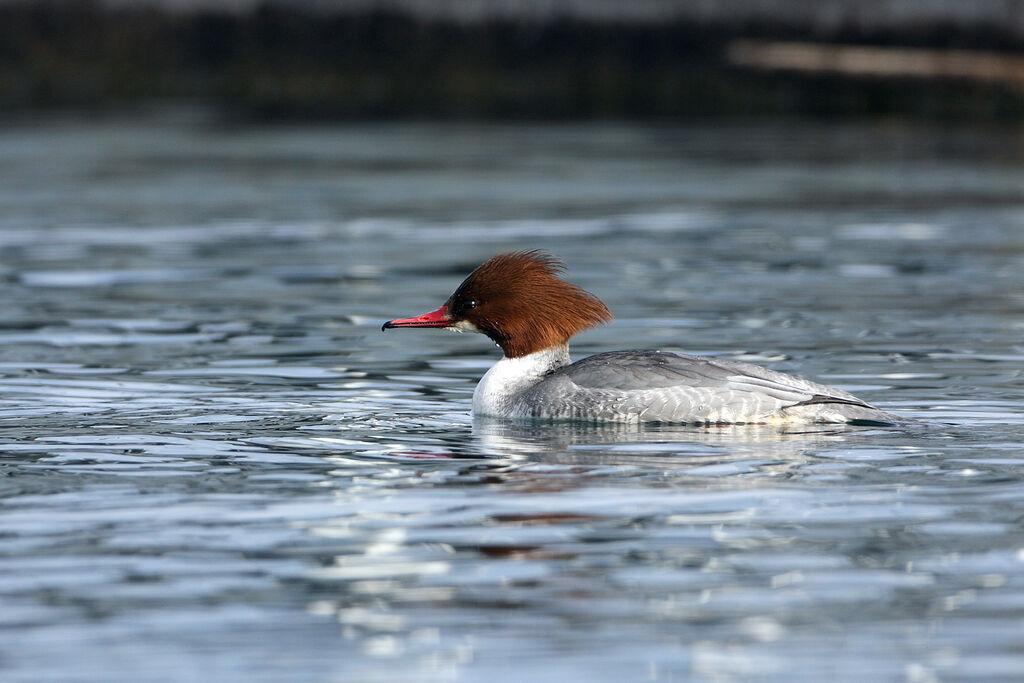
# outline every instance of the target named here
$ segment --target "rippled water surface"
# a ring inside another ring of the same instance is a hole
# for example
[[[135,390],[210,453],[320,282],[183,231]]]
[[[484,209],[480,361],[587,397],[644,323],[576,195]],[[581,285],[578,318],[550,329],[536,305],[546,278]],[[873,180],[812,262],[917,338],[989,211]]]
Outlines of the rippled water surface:
[[[1024,436],[1020,428],[1024,317],[1024,138],[1019,131],[810,124],[499,126],[442,124],[234,129],[178,115],[131,120],[53,121],[0,129],[0,674],[4,680],[594,680],[1015,680],[1024,668]],[[574,355],[641,346],[715,354],[819,378],[893,410],[936,423],[921,429],[612,428],[472,422],[468,406],[475,381],[499,355],[485,338],[414,329],[380,333],[381,321],[433,310],[472,267],[495,252],[544,248],[565,259],[571,279],[603,298],[618,317],[612,325],[580,335]]]

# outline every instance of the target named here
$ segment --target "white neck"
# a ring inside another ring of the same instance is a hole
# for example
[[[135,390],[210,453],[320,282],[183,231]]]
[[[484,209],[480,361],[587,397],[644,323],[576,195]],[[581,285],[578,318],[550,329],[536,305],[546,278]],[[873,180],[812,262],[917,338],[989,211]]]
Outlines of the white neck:
[[[540,381],[549,373],[570,362],[567,342],[523,356],[514,358],[504,357],[489,369],[477,385],[473,397],[473,414],[503,417],[513,417],[512,409],[516,398],[524,391]]]

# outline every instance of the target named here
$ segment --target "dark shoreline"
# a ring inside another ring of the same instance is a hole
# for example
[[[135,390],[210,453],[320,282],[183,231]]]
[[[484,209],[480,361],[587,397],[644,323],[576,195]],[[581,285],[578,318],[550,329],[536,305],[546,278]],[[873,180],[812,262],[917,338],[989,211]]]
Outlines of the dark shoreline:
[[[915,78],[902,75],[844,75],[736,65],[727,56],[736,40],[794,41],[816,44],[983,51],[1019,59],[1024,53],[1024,41],[1008,28],[935,24],[897,30],[840,26],[824,34],[819,28],[768,22],[674,20],[658,22],[623,22],[564,17],[541,21],[501,18],[467,22],[387,11],[318,13],[266,4],[244,14],[203,10],[173,14],[152,7],[108,9],[87,1],[0,4],[0,106],[8,115],[66,108],[101,110],[164,101],[202,101],[233,119],[261,120],[407,118],[523,120],[560,120],[613,118],[656,119],[719,116],[905,117],[922,119],[1012,121],[1024,118],[1024,84],[959,78]]]

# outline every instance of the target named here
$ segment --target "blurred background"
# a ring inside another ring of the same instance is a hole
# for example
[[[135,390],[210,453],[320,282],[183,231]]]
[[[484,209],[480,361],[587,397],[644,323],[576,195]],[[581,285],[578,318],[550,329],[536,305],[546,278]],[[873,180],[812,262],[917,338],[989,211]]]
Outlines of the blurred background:
[[[610,0],[127,0],[1,0],[0,5],[0,105],[7,114],[56,107],[109,108],[178,101],[201,102],[223,114],[246,119],[485,118],[489,119],[654,118],[731,115],[908,116],[929,119],[1017,120],[1024,110],[1024,5],[1018,0],[913,2],[905,0],[824,0],[810,4],[796,0],[638,0],[626,4]]]

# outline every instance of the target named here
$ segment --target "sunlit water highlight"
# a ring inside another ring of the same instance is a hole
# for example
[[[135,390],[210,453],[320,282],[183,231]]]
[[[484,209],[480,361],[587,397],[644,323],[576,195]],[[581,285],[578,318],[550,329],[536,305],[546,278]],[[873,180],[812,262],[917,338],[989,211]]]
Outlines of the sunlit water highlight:
[[[1016,679],[1024,668],[1020,626],[1024,617],[1024,456],[1020,419],[1024,316],[1024,154],[1020,133],[895,127],[753,125],[714,127],[404,125],[230,130],[174,117],[140,121],[52,122],[0,131],[0,533],[0,673],[5,680],[875,680]],[[571,279],[603,298],[619,318],[577,340],[574,355],[641,346],[723,355],[817,378],[932,424],[918,429],[606,427],[473,422],[468,413],[473,384],[498,355],[485,338],[420,330],[379,332],[381,321],[436,308],[472,266],[499,250],[545,248],[567,260]]]

